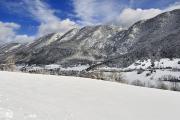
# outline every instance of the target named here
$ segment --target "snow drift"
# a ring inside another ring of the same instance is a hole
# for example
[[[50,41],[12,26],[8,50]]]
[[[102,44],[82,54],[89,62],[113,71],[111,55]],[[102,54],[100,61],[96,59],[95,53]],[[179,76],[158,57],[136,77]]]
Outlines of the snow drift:
[[[4,72],[0,72],[0,120],[168,120],[172,119],[175,120],[179,120],[180,97],[180,93],[176,92],[145,88],[138,87],[121,84],[117,83],[94,80],[83,78],[57,76],[45,75],[38,75],[19,73]]]

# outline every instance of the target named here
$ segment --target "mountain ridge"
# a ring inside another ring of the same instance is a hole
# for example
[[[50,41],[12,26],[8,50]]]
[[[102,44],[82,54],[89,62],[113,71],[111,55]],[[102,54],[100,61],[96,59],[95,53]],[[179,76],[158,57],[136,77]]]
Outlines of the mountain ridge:
[[[92,65],[101,63],[111,67],[126,67],[131,64],[135,61],[140,59],[144,59],[151,58],[149,59],[170,58],[180,58],[180,53],[177,51],[180,51],[180,9],[171,11],[163,13],[151,19],[139,21],[134,24],[126,30],[123,30],[118,27],[105,25],[93,26],[87,26],[80,29],[73,29],[69,31],[62,35],[56,33],[50,34],[41,38],[30,44],[26,45],[21,45],[13,50],[6,52],[2,48],[0,55],[0,63],[5,63],[12,55],[16,64],[59,64],[65,66],[70,66],[83,65],[87,64]]]

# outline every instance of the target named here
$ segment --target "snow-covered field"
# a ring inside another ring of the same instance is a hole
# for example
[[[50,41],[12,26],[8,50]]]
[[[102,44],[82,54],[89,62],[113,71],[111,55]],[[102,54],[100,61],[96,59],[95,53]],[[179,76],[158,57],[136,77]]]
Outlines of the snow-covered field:
[[[56,76],[46,75],[38,75],[28,74],[22,73],[0,72],[0,120],[179,120],[180,118],[179,112],[180,106],[180,93],[176,92],[153,89],[137,87],[133,86],[110,82],[95,80],[85,78]]]
[[[65,68],[60,65],[56,64],[49,64],[51,65],[39,66],[34,65],[30,66],[18,65],[17,67],[17,71],[21,71],[19,70],[22,69],[24,67],[25,67],[27,71],[38,70],[48,70],[53,69],[51,70],[55,69],[53,70],[57,69],[60,69],[62,71],[72,71],[70,70],[77,71],[81,71],[86,69],[91,66],[87,65],[79,65],[72,67],[67,67]]]
[[[134,82],[139,81],[143,84],[146,84],[142,86],[144,86],[148,87],[153,86],[157,88],[158,88],[158,82],[162,82],[165,78],[173,78],[177,80],[180,80],[180,59],[178,58],[168,59],[170,58],[164,58],[157,61],[156,59],[153,63],[153,67],[152,65],[152,61],[149,59],[143,60],[139,60],[135,62],[126,68],[115,68],[105,67],[99,68],[99,70],[104,71],[110,71],[117,72],[121,73],[122,77],[126,82],[126,83],[131,84]],[[163,82],[166,84],[167,88],[167,89],[171,89],[173,83],[171,82]],[[179,85],[180,87],[180,83],[176,83]],[[173,79],[168,79],[171,80]],[[179,87],[178,89],[180,89]]]
[[[179,58],[175,58],[171,60],[167,58],[163,58],[163,59],[158,60],[160,61],[155,60],[157,61],[154,61],[154,68],[159,68],[164,69],[169,68],[180,69],[180,60]],[[146,69],[150,67],[151,67],[152,64],[150,59],[148,59],[143,61],[139,60],[137,61],[131,65],[127,68],[125,69]]]
[[[123,78],[130,82],[134,81],[135,80],[139,80],[143,82],[150,81],[148,82],[156,81],[163,77],[164,76],[169,76],[169,75],[174,77],[176,78],[180,78],[180,71],[176,71],[164,70],[156,70],[156,72],[151,73],[148,77],[147,74],[151,72],[149,71],[145,71],[140,74],[137,74],[137,71],[126,72],[122,72]]]

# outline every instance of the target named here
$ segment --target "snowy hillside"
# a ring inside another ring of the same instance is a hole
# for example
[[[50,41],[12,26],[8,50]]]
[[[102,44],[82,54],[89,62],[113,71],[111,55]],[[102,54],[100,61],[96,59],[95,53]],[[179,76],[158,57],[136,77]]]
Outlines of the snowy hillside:
[[[152,89],[138,87],[102,81],[87,79],[85,78],[63,77],[43,75],[37,75],[20,73],[0,72],[0,120],[168,120],[172,119],[175,120],[179,120],[180,97],[180,93],[176,92],[167,91]]]
[[[180,67],[180,59],[178,58],[170,59],[166,58],[162,58],[164,59],[161,59],[157,61],[158,60],[153,61],[153,68],[160,69],[179,69]],[[144,61],[139,60],[134,63],[127,68],[128,69],[146,69],[151,68],[152,64],[152,63],[151,59],[146,59],[148,60],[142,60]]]

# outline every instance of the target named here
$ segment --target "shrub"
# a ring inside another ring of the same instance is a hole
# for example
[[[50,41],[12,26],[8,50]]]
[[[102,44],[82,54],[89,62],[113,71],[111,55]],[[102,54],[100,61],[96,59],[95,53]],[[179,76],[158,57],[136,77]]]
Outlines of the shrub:
[[[172,67],[167,67],[164,69],[172,69]]]
[[[169,61],[173,61],[173,57],[168,58],[171,60]]]
[[[167,85],[162,81],[158,81],[157,86],[158,89],[168,90],[168,85]]]
[[[147,73],[146,74],[147,77],[151,75],[151,72]]]
[[[180,87],[178,83],[176,82],[172,82],[171,85],[170,89],[173,91],[180,91]]]
[[[113,79],[117,82],[124,83],[128,83],[128,81],[123,78],[121,73],[120,73]]]
[[[180,78],[170,75],[165,75],[160,78],[159,79],[160,81],[164,81],[175,82],[180,82]]]
[[[137,70],[137,74],[140,74],[144,72],[144,70],[142,68]]]
[[[165,75],[167,76],[163,76],[160,78],[158,79],[163,82],[164,81],[171,83],[170,84],[170,90],[176,91],[180,91],[180,85],[179,87],[180,79],[180,78],[170,75]]]
[[[139,80],[136,80],[131,83],[131,84],[136,86],[140,86],[145,87],[145,83],[143,83],[143,82]]]
[[[145,66],[145,64],[142,64],[142,66]]]
[[[85,77],[95,79],[105,80],[105,78],[103,74],[103,72],[89,72],[84,75],[82,76]]]
[[[141,65],[141,63],[134,63],[135,66]]]

